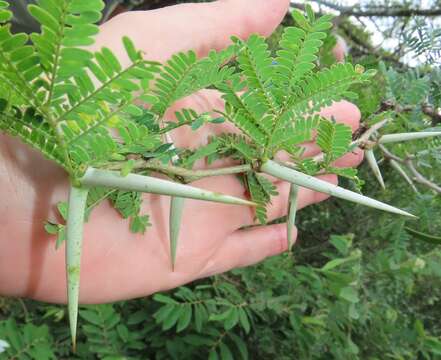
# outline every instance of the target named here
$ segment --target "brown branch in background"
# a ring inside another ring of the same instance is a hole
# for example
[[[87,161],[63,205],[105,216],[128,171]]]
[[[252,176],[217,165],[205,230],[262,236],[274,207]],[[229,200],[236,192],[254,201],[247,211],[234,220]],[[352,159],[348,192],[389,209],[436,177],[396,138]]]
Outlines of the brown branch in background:
[[[369,43],[361,39],[343,22],[339,23],[339,27],[343,32],[347,39],[351,42],[360,50],[362,54],[367,55],[373,55],[377,57],[394,63],[401,68],[407,68],[408,66],[402,62],[401,62],[399,58],[387,53],[383,51],[380,51],[374,47]]]
[[[379,144],[379,148],[383,153],[384,158],[389,161],[394,161],[399,164],[407,168],[407,170],[412,174],[412,180],[424,186],[425,186],[438,193],[441,194],[441,187],[428,179],[421,174],[415,167],[413,161],[413,157],[409,155],[404,159],[396,155],[391,152],[383,145]]]
[[[350,9],[346,9],[341,12],[341,15],[360,17],[410,17],[414,16],[435,17],[441,16],[441,9],[413,9],[381,8],[376,9],[360,11]]]
[[[372,22],[376,25],[374,18],[382,18],[386,17],[399,18],[403,18],[407,19],[404,24],[413,16],[435,17],[441,16],[441,7],[436,7],[428,9],[397,7],[374,7],[362,9],[358,6],[347,6],[339,5],[327,0],[312,0],[316,3],[327,8],[335,11],[339,13],[333,21],[334,25],[339,27],[344,33],[348,40],[354,44],[359,52],[363,55],[373,55],[380,58],[394,63],[403,69],[409,67],[400,60],[399,52],[394,54],[390,54],[380,50],[380,51],[364,40],[359,38],[348,26],[343,23],[351,16],[357,18],[360,22],[361,18],[371,18]],[[291,7],[304,10],[304,4],[299,2],[291,2]],[[406,25],[404,25],[403,30]]]
[[[370,17],[410,17],[415,16],[434,17],[441,16],[441,8],[425,9],[414,8],[398,7],[375,7],[369,8],[364,10],[357,6],[345,6],[339,5],[329,1],[323,0],[316,0],[315,2],[321,5],[323,5],[336,11],[340,12],[340,16]]]
[[[412,159],[409,157],[404,160],[404,161],[407,167],[412,174],[413,176],[413,180],[441,194],[441,187],[425,178],[422,174],[417,171],[413,163]]]
[[[392,110],[397,113],[401,113],[410,112],[418,108],[415,106],[402,106],[398,104],[391,100],[386,100],[381,103],[379,110],[374,114],[378,114],[382,112]],[[428,104],[424,103],[420,105],[420,106],[423,113],[431,119],[431,125],[435,127],[436,126],[441,123],[441,113],[432,106]]]
[[[430,117],[432,121],[432,126],[436,126],[439,124],[441,124],[441,113],[435,109],[434,108],[434,107],[427,104],[423,104],[421,107],[422,112],[426,115]]]

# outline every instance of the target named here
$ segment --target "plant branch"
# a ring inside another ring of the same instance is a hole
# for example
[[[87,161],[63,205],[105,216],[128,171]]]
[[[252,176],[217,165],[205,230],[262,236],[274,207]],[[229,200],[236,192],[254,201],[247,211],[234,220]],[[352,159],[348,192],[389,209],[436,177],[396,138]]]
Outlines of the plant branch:
[[[438,111],[433,107],[427,104],[424,104],[420,106],[423,113],[431,118],[432,122],[432,126],[436,126],[439,124],[441,124],[441,113]]]
[[[427,187],[440,194],[441,194],[441,187],[433,182],[429,180],[425,177],[416,169],[411,156],[408,156],[404,159],[396,155],[391,152],[383,145],[379,144],[379,147],[383,153],[384,157],[392,163],[390,164],[394,164],[393,162],[405,166],[408,170],[413,176],[413,179],[408,178],[407,173],[403,174],[399,170],[396,165],[393,167],[398,170],[402,176],[407,180],[412,187],[413,183],[410,182],[413,180]]]
[[[398,104],[391,100],[386,100],[381,103],[380,108],[377,112],[378,113],[386,111],[391,110],[398,113],[405,113],[410,112],[416,109],[416,107],[411,105],[401,106],[403,105]],[[441,112],[436,109],[432,106],[423,102],[420,106],[422,112],[427,116],[431,118],[432,122],[432,126],[436,126],[441,123]]]
[[[410,171],[414,177],[414,180],[419,183],[431,189],[440,194],[441,194],[441,187],[427,179],[422,174],[417,171],[415,167],[411,158],[407,158],[406,160],[405,158],[405,163]]]
[[[398,7],[374,7],[361,10],[359,6],[344,6],[325,0],[315,0],[317,3],[325,6],[339,12],[341,16],[368,17],[410,17],[415,16],[434,17],[441,16],[441,8],[425,9],[414,8]]]
[[[158,172],[168,176],[172,175],[184,178],[186,183],[207,177],[238,174],[250,171],[252,170],[251,165],[245,164],[231,167],[205,170],[192,170],[168,164],[165,164],[156,160],[148,160],[140,159],[135,161],[133,169],[137,169],[150,170]],[[105,169],[112,170],[121,170],[124,166],[124,162],[110,163]]]
[[[344,22],[340,22],[339,27],[350,41],[365,55],[373,55],[379,58],[389,61],[393,62],[401,68],[407,68],[408,66],[402,62],[401,62],[399,58],[387,53],[387,52],[379,50],[373,46],[368,42],[362,39],[353,32]]]

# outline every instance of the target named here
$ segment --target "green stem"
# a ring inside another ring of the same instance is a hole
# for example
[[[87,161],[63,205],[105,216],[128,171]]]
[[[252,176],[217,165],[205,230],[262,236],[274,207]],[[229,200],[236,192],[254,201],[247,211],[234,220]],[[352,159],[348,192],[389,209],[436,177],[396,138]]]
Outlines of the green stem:
[[[158,131],[158,134],[164,134],[168,133],[173,130],[183,126],[190,125],[194,122],[192,121],[186,121],[188,122],[184,122],[176,123],[170,122],[171,125],[168,125],[162,128]]]
[[[40,113],[53,130],[56,138],[56,141],[61,149],[61,152],[65,162],[65,168],[70,175],[73,175],[74,170],[62,131],[58,128],[57,123],[52,117],[50,113],[37,97],[34,90],[30,85],[30,82],[27,81],[21,71],[15,68],[13,64],[5,54],[0,50],[0,61],[5,62],[9,69],[17,75],[21,83],[17,84],[12,82],[6,78],[1,79],[4,81],[19,95],[23,92],[19,90],[25,89],[26,96],[22,96],[30,106],[35,108],[38,113]]]
[[[210,201],[228,204],[255,206],[256,204],[247,200],[201,189],[187,185],[177,183],[153,177],[145,176],[137,174],[129,174],[126,176],[121,176],[119,172],[89,168],[84,175],[79,181],[82,185],[89,187],[95,187],[99,186],[124,190],[157,194],[162,195],[174,196],[199,200]]]
[[[140,159],[135,162],[133,169],[143,169],[150,170],[169,175],[179,176],[185,178],[188,182],[193,181],[207,177],[226,175],[230,175],[248,172],[252,169],[251,165],[247,164],[224,168],[203,170],[191,170],[184,168],[162,163],[156,160],[150,161]],[[107,170],[120,170],[124,167],[124,162],[119,162],[117,163],[113,163],[106,167]]]
[[[109,87],[117,80],[123,77],[134,68],[145,62],[145,60],[139,60],[134,62],[129,66],[122,71],[115,75],[104,83],[103,83],[92,92],[90,93],[84,98],[77,102],[71,107],[63,113],[54,121],[58,124],[65,120],[69,118],[70,115],[78,110],[78,109],[89,101],[93,101],[96,96],[105,89]]]
[[[53,63],[52,70],[49,76],[49,80],[50,84],[49,92],[45,106],[50,106],[52,102],[53,94],[56,83],[56,78],[60,63],[61,59],[61,55],[63,39],[65,35],[66,18],[67,12],[68,3],[66,1],[61,8],[61,14],[59,22],[60,30],[57,34],[56,43],[56,47],[55,52],[53,58]]]
[[[70,190],[69,198],[66,235],[66,265],[67,285],[68,307],[70,327],[72,341],[74,352],[76,347],[76,339],[78,312],[80,275],[80,269],[83,233],[83,228],[88,191],[90,191],[86,188],[80,188],[72,186]]]

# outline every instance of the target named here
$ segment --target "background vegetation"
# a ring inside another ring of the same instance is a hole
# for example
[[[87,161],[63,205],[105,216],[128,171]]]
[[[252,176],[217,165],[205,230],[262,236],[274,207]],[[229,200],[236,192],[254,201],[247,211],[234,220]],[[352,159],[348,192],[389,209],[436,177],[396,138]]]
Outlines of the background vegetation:
[[[259,265],[206,279],[166,293],[143,299],[104,305],[82,307],[77,355],[72,354],[65,307],[18,299],[0,299],[0,359],[247,359],[441,359],[441,198],[437,188],[441,182],[441,141],[432,140],[391,146],[377,153],[387,190],[382,190],[366,164],[362,166],[360,176],[365,181],[363,192],[367,195],[398,206],[420,217],[417,222],[336,200],[302,210],[298,215],[299,238],[293,252],[272,258]],[[355,7],[320,1],[319,12],[336,12],[336,32],[349,43],[351,58],[367,67],[380,69],[378,77],[369,88],[358,89],[361,95],[358,104],[367,123],[373,115],[394,118],[386,132],[418,131],[441,126],[441,72],[440,65],[441,33],[437,24],[441,11],[440,2],[373,2]],[[337,38],[331,37],[320,61],[327,65],[334,60],[330,52]],[[393,166],[398,163],[405,172],[412,185]],[[157,1],[143,7],[159,6]],[[379,38],[383,46],[377,46]]]

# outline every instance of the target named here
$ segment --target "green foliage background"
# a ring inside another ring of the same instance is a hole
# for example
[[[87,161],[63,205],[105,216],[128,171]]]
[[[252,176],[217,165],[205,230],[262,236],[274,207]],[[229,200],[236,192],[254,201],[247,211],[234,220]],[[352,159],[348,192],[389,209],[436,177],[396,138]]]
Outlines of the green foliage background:
[[[410,221],[350,203],[334,200],[302,210],[298,215],[299,238],[293,252],[274,257],[256,266],[205,279],[169,292],[148,298],[105,305],[82,307],[77,355],[72,354],[65,307],[18,299],[0,299],[0,338],[11,345],[0,354],[0,359],[246,359],[441,359],[441,245],[414,236],[406,227],[433,235],[441,235],[441,197],[421,186],[417,195],[385,161],[381,166],[387,188],[383,192],[366,165],[361,166],[360,178],[365,180],[363,194],[388,203],[392,203],[420,217],[418,221]],[[378,81],[359,90],[362,95],[357,102],[364,116],[378,111],[386,99],[402,107],[411,107],[411,111],[401,112],[395,107],[384,112],[395,119],[389,127],[390,132],[418,131],[432,126],[431,121],[420,108],[420,104],[428,99],[432,105],[439,108],[441,75],[435,64],[423,66],[417,71],[400,67],[394,62],[380,61],[383,54],[365,55],[354,52],[353,56],[366,67],[379,69]],[[389,147],[397,154],[418,153],[418,165],[425,176],[439,183],[441,168],[440,141],[414,142]],[[329,38],[327,49],[322,55],[323,65],[333,61],[329,51],[336,39]],[[357,27],[356,32],[368,39],[368,35]]]

